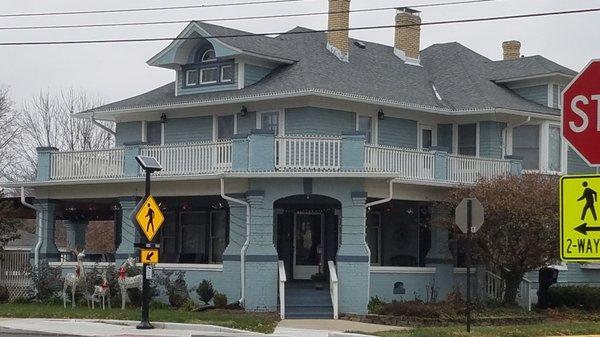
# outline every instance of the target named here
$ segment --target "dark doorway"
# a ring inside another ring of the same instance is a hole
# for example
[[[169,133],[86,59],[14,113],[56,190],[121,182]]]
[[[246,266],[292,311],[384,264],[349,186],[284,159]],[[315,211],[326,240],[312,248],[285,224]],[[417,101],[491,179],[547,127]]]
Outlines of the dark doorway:
[[[279,260],[284,261],[287,277],[291,280],[309,280],[313,274],[322,273],[328,276],[327,262],[335,260],[338,246],[338,230],[341,213],[340,203],[336,200],[328,197],[313,195],[299,195],[277,200],[274,205],[275,221],[274,239],[277,248]]]

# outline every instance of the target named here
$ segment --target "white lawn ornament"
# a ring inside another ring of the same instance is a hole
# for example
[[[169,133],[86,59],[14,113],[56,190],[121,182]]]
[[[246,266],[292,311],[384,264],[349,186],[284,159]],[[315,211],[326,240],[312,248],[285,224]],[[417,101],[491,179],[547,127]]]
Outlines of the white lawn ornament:
[[[130,301],[127,294],[127,289],[131,289],[136,288],[142,291],[142,284],[143,282],[142,275],[138,275],[131,277],[126,276],[126,274],[128,267],[135,267],[135,259],[130,257],[123,264],[119,269],[118,282],[121,294],[122,300],[122,310],[124,310],[126,301]]]
[[[85,256],[85,251],[81,251],[83,252],[77,253],[77,265],[74,273],[68,273],[65,278],[63,286],[63,305],[66,309],[67,293],[67,288],[70,287],[71,289],[71,300],[72,308],[76,307],[75,302],[75,297],[76,289],[78,286],[82,287],[84,294],[88,307],[90,306],[89,297],[87,292],[86,279],[85,269],[83,264],[83,260]]]
[[[91,297],[92,309],[95,309],[95,301],[101,303],[102,309],[105,310],[105,302],[108,302],[108,308],[111,309],[110,290],[108,282],[106,275],[106,269],[102,275],[103,281],[101,285],[94,285],[94,292]]]

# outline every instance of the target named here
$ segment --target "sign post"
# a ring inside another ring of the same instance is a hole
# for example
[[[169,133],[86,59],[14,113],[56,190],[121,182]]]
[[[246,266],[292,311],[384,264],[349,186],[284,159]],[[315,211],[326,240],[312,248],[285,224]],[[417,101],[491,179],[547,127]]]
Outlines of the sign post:
[[[158,262],[158,249],[152,248],[148,248],[154,246],[151,242],[164,221],[164,217],[157,204],[151,194],[151,173],[162,170],[161,166],[154,157],[136,156],[136,160],[140,166],[144,169],[146,178],[145,183],[145,194],[144,198],[136,207],[133,216],[144,236],[140,246],[149,247],[146,249],[141,249],[141,262],[143,263],[142,278],[142,305],[141,322],[135,327],[138,329],[151,329],[155,328],[149,323],[149,287],[148,276],[152,274],[152,269],[148,270],[148,264]]]
[[[471,332],[471,286],[470,282],[471,256],[471,249],[472,233],[476,233],[481,227],[484,221],[484,210],[482,205],[477,198],[464,198],[455,210],[455,223],[463,233],[467,234],[466,253],[466,266],[467,272],[466,293],[466,316],[467,332]]]

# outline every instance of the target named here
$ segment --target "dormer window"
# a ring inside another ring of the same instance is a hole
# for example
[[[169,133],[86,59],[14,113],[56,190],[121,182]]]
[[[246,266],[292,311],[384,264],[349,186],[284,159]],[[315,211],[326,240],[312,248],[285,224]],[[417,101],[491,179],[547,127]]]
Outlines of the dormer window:
[[[207,49],[203,49],[198,51],[195,58],[195,62],[184,67],[184,88],[189,88],[213,85],[233,83],[235,78],[235,69],[233,61],[232,59],[222,60],[217,57],[214,49],[211,48]]]
[[[208,62],[217,61],[216,55],[214,49],[208,49],[203,53],[201,58],[201,62]]]

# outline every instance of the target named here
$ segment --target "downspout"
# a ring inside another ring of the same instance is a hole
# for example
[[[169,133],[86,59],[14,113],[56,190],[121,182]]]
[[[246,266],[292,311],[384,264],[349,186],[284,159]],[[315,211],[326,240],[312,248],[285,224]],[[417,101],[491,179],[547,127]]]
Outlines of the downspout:
[[[238,301],[242,307],[245,300],[245,255],[249,245],[250,235],[250,207],[248,202],[225,195],[224,180],[223,178],[220,178],[220,194],[223,199],[239,204],[246,206],[246,239],[241,249],[240,254],[240,261],[241,293],[241,297]]]
[[[99,127],[105,131],[113,135],[114,136],[116,136],[116,132],[114,131],[110,128],[102,124],[96,120],[93,113],[92,114],[90,117],[91,122],[95,125]]]
[[[34,265],[37,269],[39,262],[39,251],[41,247],[43,239],[42,234],[42,232],[39,220],[38,219],[37,229],[38,235],[38,239],[36,244],[34,248]],[[25,197],[24,188],[22,185],[21,190],[21,204],[24,206],[34,210],[35,210],[37,214],[38,209],[35,206],[27,202]]]
[[[377,205],[389,202],[393,199],[393,179],[389,179],[389,190],[388,197],[370,203],[366,203],[365,206],[366,211],[367,209],[371,207]],[[368,264],[369,272],[367,282],[367,290],[368,292],[367,297],[367,301],[370,301],[370,274],[371,252],[369,247],[366,241],[366,233],[365,235],[365,245],[368,256]],[[365,230],[366,228],[366,221],[365,223]]]

